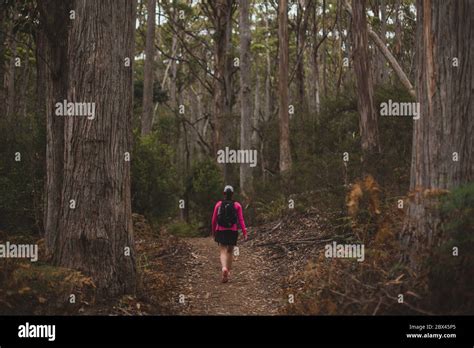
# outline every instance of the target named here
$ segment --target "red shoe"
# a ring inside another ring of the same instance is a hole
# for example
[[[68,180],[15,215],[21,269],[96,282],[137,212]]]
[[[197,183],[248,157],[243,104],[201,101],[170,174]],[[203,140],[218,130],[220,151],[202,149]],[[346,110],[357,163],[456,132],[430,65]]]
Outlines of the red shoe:
[[[230,274],[227,268],[223,268],[222,273],[222,283],[227,283],[228,281],[229,274]]]

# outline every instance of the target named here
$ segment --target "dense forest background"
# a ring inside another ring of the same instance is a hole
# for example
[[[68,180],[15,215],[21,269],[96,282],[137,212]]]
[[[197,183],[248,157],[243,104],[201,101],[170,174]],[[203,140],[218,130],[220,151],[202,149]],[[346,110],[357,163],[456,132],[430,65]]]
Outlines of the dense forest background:
[[[209,235],[212,210],[225,184],[234,185],[252,236],[248,248],[276,265],[291,264],[274,277],[284,305],[277,312],[291,314],[402,314],[473,313],[473,215],[474,204],[473,119],[474,2],[469,0],[325,0],[271,1],[249,0],[184,1],[0,0],[0,242],[39,243],[41,259],[33,264],[7,259],[0,260],[0,306],[2,313],[82,313],[109,312],[121,308],[120,314],[135,314],[141,302],[147,314],[179,313],[180,282],[170,281],[187,267],[190,251],[184,246]],[[324,260],[324,242],[364,243],[366,259],[362,264],[348,260]],[[56,116],[54,104],[63,100],[96,103],[95,119]],[[257,151],[257,165],[218,163],[216,153],[224,148]],[[387,102],[420,104],[420,118],[381,115],[382,104]],[[77,305],[67,306],[71,292],[78,296]],[[129,302],[111,305],[110,298],[125,299]],[[298,301],[285,301],[294,294]]]

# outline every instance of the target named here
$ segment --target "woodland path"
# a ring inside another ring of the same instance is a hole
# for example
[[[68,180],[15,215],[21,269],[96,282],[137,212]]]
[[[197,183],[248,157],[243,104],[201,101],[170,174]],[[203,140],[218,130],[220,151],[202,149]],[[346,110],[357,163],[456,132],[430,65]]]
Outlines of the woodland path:
[[[190,315],[274,315],[282,305],[281,289],[275,285],[275,279],[268,279],[271,269],[271,265],[259,250],[248,241],[238,241],[239,255],[234,257],[231,275],[229,282],[225,284],[221,283],[221,270],[218,247],[211,237],[206,238],[187,238],[183,240],[191,250],[191,259],[186,265],[184,276],[179,280],[178,288],[184,296],[185,300],[179,314]]]

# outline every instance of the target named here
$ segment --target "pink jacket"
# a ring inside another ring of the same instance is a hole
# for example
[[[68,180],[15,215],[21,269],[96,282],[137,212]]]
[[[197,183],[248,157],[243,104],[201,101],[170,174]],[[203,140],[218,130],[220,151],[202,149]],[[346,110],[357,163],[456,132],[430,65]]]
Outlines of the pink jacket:
[[[216,203],[213,214],[212,219],[212,234],[214,235],[216,231],[225,230],[229,230],[238,231],[238,227],[235,223],[232,227],[228,228],[223,227],[218,225],[217,221],[218,219],[218,210],[222,203],[222,201],[220,201]],[[247,232],[243,216],[241,203],[235,202],[234,201],[234,205],[237,213],[238,221],[239,224],[242,230],[242,232],[245,238],[247,236]]]

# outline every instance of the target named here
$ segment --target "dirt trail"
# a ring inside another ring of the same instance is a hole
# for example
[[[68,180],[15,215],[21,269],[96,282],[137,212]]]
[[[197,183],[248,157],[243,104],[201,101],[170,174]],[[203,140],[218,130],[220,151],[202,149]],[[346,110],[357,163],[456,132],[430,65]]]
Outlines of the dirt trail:
[[[238,246],[239,255],[234,257],[230,281],[225,284],[221,283],[221,270],[218,247],[212,238],[189,238],[184,240],[191,250],[190,261],[186,263],[186,269],[178,287],[180,292],[177,296],[184,295],[184,303],[181,303],[179,314],[192,315],[268,315],[277,314],[278,310],[282,305],[282,298],[280,288],[270,285],[275,283],[273,279],[268,279],[267,274],[271,266],[267,260],[248,242],[239,241]]]

